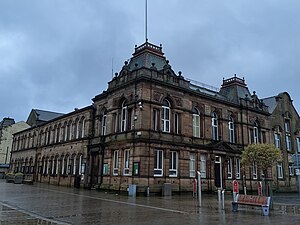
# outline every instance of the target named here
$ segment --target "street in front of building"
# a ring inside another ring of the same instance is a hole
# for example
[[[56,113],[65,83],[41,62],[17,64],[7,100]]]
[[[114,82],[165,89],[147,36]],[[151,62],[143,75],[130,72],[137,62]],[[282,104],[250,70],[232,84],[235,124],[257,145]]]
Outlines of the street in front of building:
[[[217,195],[202,194],[202,207],[198,207],[198,201],[190,195],[180,195],[169,197],[153,196],[147,197],[143,196],[129,197],[124,194],[119,195],[114,193],[99,192],[94,190],[76,189],[37,183],[31,185],[7,183],[3,180],[0,180],[0,193],[1,198],[0,203],[0,224],[120,224],[124,225],[129,224],[173,224],[241,224],[245,225],[254,224],[287,224],[291,225],[300,223],[300,198],[296,195],[292,198],[281,196],[276,198],[280,204],[274,203],[274,210],[271,210],[270,216],[261,216],[261,209],[246,208],[242,208],[236,213],[231,211],[231,195],[226,193],[225,200],[225,207],[223,211],[222,205],[218,203]],[[292,209],[287,211],[288,208]]]

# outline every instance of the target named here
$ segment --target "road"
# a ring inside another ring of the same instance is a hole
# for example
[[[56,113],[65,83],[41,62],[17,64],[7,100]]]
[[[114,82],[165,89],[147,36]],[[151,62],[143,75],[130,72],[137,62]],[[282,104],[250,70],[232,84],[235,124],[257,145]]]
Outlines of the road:
[[[274,210],[270,211],[270,216],[261,216],[261,209],[254,209],[244,208],[235,213],[231,211],[231,196],[226,194],[224,211],[217,200],[217,195],[212,195],[202,194],[202,207],[198,207],[198,201],[189,195],[184,195],[168,197],[154,196],[147,197],[139,196],[135,198],[117,194],[80,189],[69,188],[37,183],[33,185],[6,183],[5,180],[0,180],[0,224],[78,224],[82,225],[89,224],[99,224],[114,225],[118,224],[127,225],[145,225],[162,224],[167,225],[186,224],[219,224],[227,224],[248,225],[267,224],[300,225],[300,212],[284,215],[282,211]]]

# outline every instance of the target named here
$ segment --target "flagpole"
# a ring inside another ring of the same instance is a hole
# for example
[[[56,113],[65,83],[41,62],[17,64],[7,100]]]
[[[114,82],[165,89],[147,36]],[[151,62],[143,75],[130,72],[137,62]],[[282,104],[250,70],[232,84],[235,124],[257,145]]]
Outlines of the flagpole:
[[[147,20],[147,7],[148,3],[147,5],[147,0],[145,0],[145,39],[147,43],[148,39],[147,28],[148,30],[147,25],[148,21]]]

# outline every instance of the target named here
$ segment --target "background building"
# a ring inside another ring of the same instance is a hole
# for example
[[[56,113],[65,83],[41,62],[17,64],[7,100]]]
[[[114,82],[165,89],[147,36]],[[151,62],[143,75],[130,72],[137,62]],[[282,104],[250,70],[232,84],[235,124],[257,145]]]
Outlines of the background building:
[[[0,123],[0,172],[7,172],[9,168],[9,165],[12,147],[13,139],[13,134],[20,131],[24,130],[30,127],[27,123],[23,122],[23,121],[15,123],[14,119],[10,118],[4,118]]]
[[[274,96],[270,97],[263,100],[269,107],[269,112],[272,114],[270,118],[271,125],[272,131],[272,135],[274,139],[274,143],[277,148],[281,149],[282,154],[282,158],[274,169],[274,184],[278,190],[285,191],[297,191],[297,177],[295,174],[295,165],[292,159],[292,154],[300,154],[300,120],[299,115],[293,105],[293,102],[289,94],[284,92]]]

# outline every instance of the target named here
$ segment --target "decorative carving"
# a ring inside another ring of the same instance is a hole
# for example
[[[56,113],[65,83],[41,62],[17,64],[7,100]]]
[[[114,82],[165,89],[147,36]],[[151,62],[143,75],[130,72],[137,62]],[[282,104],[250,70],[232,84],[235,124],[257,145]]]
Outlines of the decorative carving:
[[[153,99],[158,102],[159,102],[162,95],[162,94],[158,92],[154,92],[153,95]]]
[[[175,102],[177,106],[182,106],[182,99],[180,98],[174,97]]]

